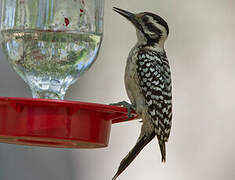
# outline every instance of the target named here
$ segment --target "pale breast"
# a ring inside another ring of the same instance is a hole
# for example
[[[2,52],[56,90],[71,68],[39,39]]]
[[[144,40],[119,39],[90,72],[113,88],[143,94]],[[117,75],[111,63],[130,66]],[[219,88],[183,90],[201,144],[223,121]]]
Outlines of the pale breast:
[[[137,73],[137,67],[136,63],[137,59],[137,53],[138,49],[137,48],[133,48],[128,57],[126,65],[125,74],[125,85],[127,94],[132,104],[136,109],[137,114],[141,115],[142,113],[146,108],[144,108],[145,104],[145,100],[143,96],[140,88],[139,81]]]

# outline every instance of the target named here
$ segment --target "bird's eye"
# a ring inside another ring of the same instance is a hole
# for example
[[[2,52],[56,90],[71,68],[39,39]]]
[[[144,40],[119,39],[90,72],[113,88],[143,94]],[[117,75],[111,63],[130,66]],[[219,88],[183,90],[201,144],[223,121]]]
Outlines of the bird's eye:
[[[148,22],[149,18],[145,16],[142,18],[143,23],[144,22]]]

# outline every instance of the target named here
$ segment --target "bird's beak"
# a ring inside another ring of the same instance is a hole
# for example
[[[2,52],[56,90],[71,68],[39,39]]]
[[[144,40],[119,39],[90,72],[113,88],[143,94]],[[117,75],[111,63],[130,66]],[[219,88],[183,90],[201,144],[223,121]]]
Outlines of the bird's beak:
[[[131,21],[133,17],[134,19],[135,15],[132,13],[125,10],[123,10],[119,8],[113,7],[114,12],[115,11],[126,18]]]
[[[137,26],[137,24],[136,15],[132,13],[125,10],[123,10],[119,8],[113,7],[113,10],[126,18],[130,21],[136,26]]]

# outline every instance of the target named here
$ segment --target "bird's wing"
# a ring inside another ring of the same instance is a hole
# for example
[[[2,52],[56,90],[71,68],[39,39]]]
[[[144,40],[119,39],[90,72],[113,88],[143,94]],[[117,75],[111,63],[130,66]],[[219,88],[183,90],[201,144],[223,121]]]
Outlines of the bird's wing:
[[[164,68],[166,65],[164,59],[158,54],[147,51],[140,51],[138,55],[137,68],[137,73],[139,78],[139,82],[142,90],[142,92],[145,97],[147,106],[148,106],[148,111],[151,117],[152,122],[155,128],[156,133],[159,139],[165,142],[168,140],[170,132],[172,115],[172,107],[171,85],[170,79],[167,78],[166,70]]]

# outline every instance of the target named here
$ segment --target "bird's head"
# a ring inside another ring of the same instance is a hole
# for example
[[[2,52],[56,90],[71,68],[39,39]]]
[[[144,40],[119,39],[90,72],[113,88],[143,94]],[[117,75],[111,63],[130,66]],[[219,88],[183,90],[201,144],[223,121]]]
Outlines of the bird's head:
[[[167,24],[166,21],[159,16],[155,14],[148,12],[143,12],[136,14],[114,7],[113,10],[123,16],[131,22],[135,27],[137,31],[138,42],[149,45],[157,45],[161,47],[163,47],[166,39],[169,33],[169,29]]]

